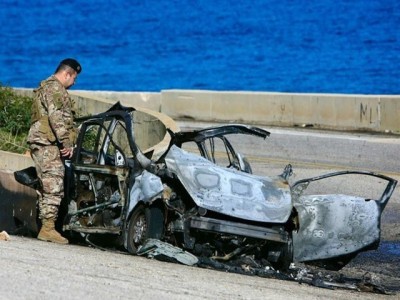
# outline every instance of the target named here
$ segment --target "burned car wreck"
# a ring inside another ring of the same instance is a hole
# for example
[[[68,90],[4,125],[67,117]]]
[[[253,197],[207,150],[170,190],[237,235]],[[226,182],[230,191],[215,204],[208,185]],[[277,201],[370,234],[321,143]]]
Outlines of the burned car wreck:
[[[240,254],[248,254],[258,260],[267,262],[277,269],[287,269],[292,262],[304,262],[319,263],[326,268],[339,269],[359,252],[376,248],[380,240],[380,221],[381,215],[397,184],[396,180],[383,175],[361,171],[346,171],[331,173],[290,183],[292,167],[288,164],[279,175],[272,177],[254,175],[247,159],[235,151],[227,136],[246,134],[265,139],[271,134],[263,129],[244,125],[227,125],[185,132],[170,132],[171,141],[167,150],[159,157],[152,157],[152,152],[143,152],[135,142],[134,121],[132,115],[134,108],[123,107],[118,102],[106,112],[81,119],[81,128],[73,158],[67,163],[65,183],[64,216],[60,217],[64,234],[70,234],[82,237],[110,235],[116,238],[114,242],[132,254],[144,253],[142,248],[148,240],[160,240],[190,253],[197,257],[205,257],[219,261],[226,261]],[[305,194],[309,184],[348,174],[373,177],[385,182],[384,192],[377,199],[341,194]],[[35,185],[36,181],[26,182],[20,172],[15,177],[20,183]],[[193,151],[184,150],[188,143]],[[217,152],[217,146],[224,150]]]

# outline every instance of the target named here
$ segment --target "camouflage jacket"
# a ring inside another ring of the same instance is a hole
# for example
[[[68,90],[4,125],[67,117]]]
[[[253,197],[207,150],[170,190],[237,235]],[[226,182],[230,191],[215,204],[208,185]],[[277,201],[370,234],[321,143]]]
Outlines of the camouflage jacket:
[[[41,82],[39,87],[34,92],[35,94],[34,99],[32,104],[31,125],[28,136],[28,144],[45,145],[57,145],[61,148],[68,148],[74,146],[76,135],[73,118],[75,113],[74,108],[74,104],[67,91],[54,75],[53,75]]]

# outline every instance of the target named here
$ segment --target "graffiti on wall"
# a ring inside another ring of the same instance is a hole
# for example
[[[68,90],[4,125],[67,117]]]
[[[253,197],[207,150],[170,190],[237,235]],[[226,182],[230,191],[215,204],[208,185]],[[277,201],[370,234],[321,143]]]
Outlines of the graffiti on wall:
[[[379,105],[378,105],[375,107],[373,107],[373,105],[369,103],[362,103],[361,101],[360,106],[360,123],[375,124],[379,119]]]

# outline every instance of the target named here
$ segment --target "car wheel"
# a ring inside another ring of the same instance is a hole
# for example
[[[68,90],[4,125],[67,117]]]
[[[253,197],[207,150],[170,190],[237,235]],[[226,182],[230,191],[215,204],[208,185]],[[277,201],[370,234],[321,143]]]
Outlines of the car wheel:
[[[269,247],[268,254],[268,259],[273,267],[278,270],[282,270],[283,271],[288,270],[293,260],[293,246],[291,237],[290,236],[287,243],[273,243]]]
[[[149,238],[161,239],[163,235],[164,231],[164,217],[162,208],[158,205],[153,205],[149,206],[139,205],[135,210],[132,215],[129,222],[128,228],[127,239],[128,237],[127,249],[129,253],[135,254],[140,246]]]
[[[289,270],[289,268],[291,264],[293,261],[293,244],[292,239],[290,236],[287,243],[282,245],[281,256],[280,256],[276,265],[277,268],[283,270]]]

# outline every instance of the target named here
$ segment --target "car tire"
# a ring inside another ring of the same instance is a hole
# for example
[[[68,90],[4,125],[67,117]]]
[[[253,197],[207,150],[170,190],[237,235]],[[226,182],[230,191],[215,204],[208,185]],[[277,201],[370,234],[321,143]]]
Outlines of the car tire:
[[[149,238],[161,239],[164,233],[164,216],[163,211],[160,205],[154,205],[147,206],[140,204],[134,211],[130,219],[128,227],[127,238],[127,248],[128,252],[132,254],[136,254],[139,247]]]
[[[291,236],[290,236],[287,243],[283,244],[282,247],[281,254],[275,266],[278,269],[286,271],[289,270],[290,266],[293,261],[293,242]]]
[[[277,270],[285,271],[289,270],[291,264],[293,260],[293,246],[292,239],[290,236],[287,242],[288,243],[273,243],[269,247],[269,251],[272,251],[279,254],[276,256],[275,254],[273,260],[270,260],[271,265]]]

